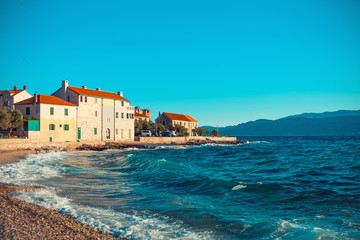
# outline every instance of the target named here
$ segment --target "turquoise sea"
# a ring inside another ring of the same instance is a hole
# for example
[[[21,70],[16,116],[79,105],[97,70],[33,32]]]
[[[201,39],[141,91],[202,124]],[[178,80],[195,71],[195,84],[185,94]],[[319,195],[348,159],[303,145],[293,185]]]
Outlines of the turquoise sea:
[[[13,193],[13,197],[70,215],[81,222],[110,233],[131,239],[304,239],[360,239],[360,137],[249,137],[240,139],[250,141],[240,145],[217,145],[189,146],[183,149],[172,149],[140,150],[136,149],[114,150],[99,152],[55,152],[38,155],[30,155],[20,162],[0,167],[0,182],[28,185],[40,185],[48,188],[25,192],[21,191]]]

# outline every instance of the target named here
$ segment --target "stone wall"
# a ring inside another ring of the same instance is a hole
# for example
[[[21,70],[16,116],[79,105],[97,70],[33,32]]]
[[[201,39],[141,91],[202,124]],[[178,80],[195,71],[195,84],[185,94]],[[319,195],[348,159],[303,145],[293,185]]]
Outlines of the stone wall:
[[[194,136],[188,137],[137,137],[136,136],[135,141],[139,141],[140,143],[159,144],[182,144],[193,141],[205,141],[226,142],[235,142],[237,141],[236,137],[212,137]]]

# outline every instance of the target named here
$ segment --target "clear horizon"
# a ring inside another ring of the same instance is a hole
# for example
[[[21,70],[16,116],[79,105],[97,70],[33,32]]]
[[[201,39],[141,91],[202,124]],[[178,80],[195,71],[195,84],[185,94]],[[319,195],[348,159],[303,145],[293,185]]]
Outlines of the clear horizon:
[[[13,0],[0,3],[0,59],[0,90],[6,90],[27,85],[29,93],[51,94],[61,87],[61,80],[68,80],[70,86],[80,87],[85,85],[90,89],[100,88],[104,91],[117,92],[121,90],[132,105],[151,109],[153,121],[160,112],[170,112],[190,115],[199,121],[199,126],[223,127],[260,119],[274,119],[309,112],[319,113],[327,111],[360,110],[360,1],[305,1],[292,3],[287,1],[228,1],[219,3],[215,1],[150,2],[96,1],[21,1]]]

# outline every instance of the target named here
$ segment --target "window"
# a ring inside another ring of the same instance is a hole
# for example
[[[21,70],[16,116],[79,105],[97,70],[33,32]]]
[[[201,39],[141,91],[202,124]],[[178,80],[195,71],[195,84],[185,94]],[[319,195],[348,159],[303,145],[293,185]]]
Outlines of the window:
[[[68,109],[66,108],[65,107],[64,112],[65,116],[68,116]]]
[[[30,115],[30,107],[26,107],[26,115]]]
[[[121,117],[123,120],[124,117],[124,113],[121,113]]]
[[[55,124],[49,124],[49,130],[55,130]]]
[[[119,133],[118,129],[116,129],[116,135],[120,134]]]
[[[49,141],[52,142],[53,140],[52,136],[51,138],[50,136]]]
[[[131,138],[131,129],[129,129],[129,138]]]
[[[116,112],[116,118],[118,118],[118,112]]]
[[[97,111],[95,111],[95,117],[97,117]]]
[[[70,96],[68,96],[68,102],[70,102]]]
[[[87,102],[87,97],[85,95],[85,102]]]
[[[83,96],[80,96],[80,102],[83,102]]]
[[[97,103],[97,98],[94,98],[94,103]]]
[[[124,136],[124,129],[121,129],[121,138],[125,137]]]
[[[68,124],[64,124],[64,129],[65,131],[69,131],[69,125]]]
[[[52,106],[50,109],[50,115],[54,115],[54,108]]]
[[[110,122],[110,118],[107,118],[107,122]]]
[[[121,106],[124,106],[124,101],[121,101]]]
[[[97,135],[97,128],[94,128],[94,135]]]

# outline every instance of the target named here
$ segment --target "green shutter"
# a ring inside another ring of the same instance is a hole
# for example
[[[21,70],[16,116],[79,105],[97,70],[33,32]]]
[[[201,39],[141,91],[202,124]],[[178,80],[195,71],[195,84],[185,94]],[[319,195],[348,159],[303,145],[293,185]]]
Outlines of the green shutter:
[[[65,116],[68,116],[68,110],[69,109],[65,108]]]
[[[118,112],[116,112],[116,118],[118,118]]]
[[[94,128],[94,135],[97,135],[97,128]]]
[[[50,115],[54,115],[54,108],[52,106],[50,109]]]
[[[124,101],[121,101],[121,106],[124,106]]]
[[[68,124],[64,124],[64,130],[67,131],[69,130],[69,125]]]
[[[121,118],[124,118],[124,113],[121,113]]]

